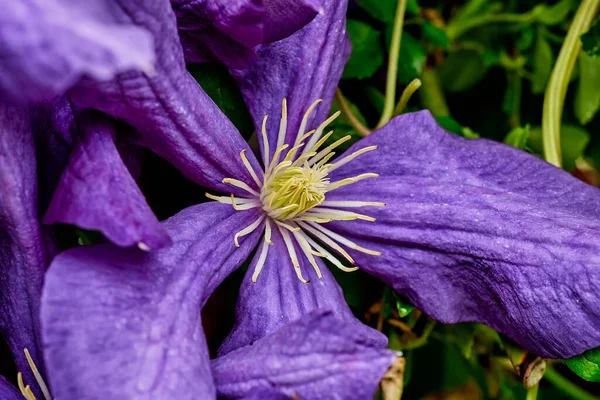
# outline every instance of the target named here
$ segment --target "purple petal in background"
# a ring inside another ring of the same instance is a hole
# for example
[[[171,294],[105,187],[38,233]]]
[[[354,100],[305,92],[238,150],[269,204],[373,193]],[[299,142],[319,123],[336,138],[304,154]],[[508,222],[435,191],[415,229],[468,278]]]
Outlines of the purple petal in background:
[[[219,283],[246,259],[258,240],[258,233],[242,238],[240,248],[235,247],[232,236],[256,217],[256,211],[235,212],[230,206],[217,203],[205,203],[185,210],[163,223],[173,242],[171,247],[148,253],[135,249],[123,249],[110,245],[88,246],[70,250],[56,257],[47,274],[42,301],[42,321],[45,358],[53,393],[56,398],[115,399],[201,399],[214,397],[214,389],[209,367],[208,352],[200,319],[200,308]]]
[[[365,180],[328,193],[328,200],[366,200],[386,202],[388,206],[365,208],[363,212],[376,218],[376,222],[344,222],[327,224],[332,229],[366,247],[383,252],[380,257],[350,252],[362,269],[381,278],[434,318],[446,323],[477,321],[485,323],[510,337],[535,354],[553,358],[566,358],[600,345],[600,191],[533,156],[510,147],[486,140],[467,140],[445,132],[427,111],[399,116],[383,128],[354,145],[349,152],[371,145],[381,146],[378,150],[370,152],[332,173],[332,181],[367,172],[375,172],[381,175],[378,179]]]
[[[365,399],[372,398],[381,379],[396,357],[394,352],[365,341],[362,333],[355,330],[352,322],[338,320],[332,311],[315,310],[300,319],[283,327],[274,333],[246,346],[213,360],[211,364],[218,394],[230,398],[241,398],[259,388],[278,390],[288,395],[303,399]]]
[[[264,22],[264,43],[277,41],[288,37],[314,19],[319,12],[325,12],[322,8],[322,4],[325,0],[263,0],[263,6],[265,11]],[[344,4],[344,1],[339,2]]]
[[[36,145],[36,155],[39,179],[38,180],[41,212],[45,212],[48,206],[62,174],[68,163],[70,154],[73,148],[75,133],[74,115],[69,101],[66,96],[59,96],[50,101],[41,103],[29,108],[31,112],[32,127]]]
[[[177,23],[186,62],[202,62],[216,59],[228,66],[237,68],[246,66],[251,59],[255,57],[254,47],[263,42],[263,22],[264,10],[261,0],[191,0],[172,0],[173,9],[177,17]]]
[[[27,111],[18,107],[0,106],[0,185],[2,192],[0,199],[0,329],[13,354],[18,370],[22,372],[26,381],[31,383],[35,382],[24,354],[24,349],[28,348],[36,364],[43,370],[38,342],[39,326],[39,305],[44,273],[49,262],[49,257],[45,242],[46,238],[41,231],[38,221],[37,196],[37,181],[34,144]]]
[[[200,62],[216,59],[232,68],[245,68],[256,56],[255,47],[262,43],[283,39],[301,28],[314,18],[320,7],[321,0],[172,0],[172,5],[177,17],[178,27],[187,62]]]
[[[323,276],[320,280],[313,267],[303,255],[301,249],[297,249],[303,277],[310,280],[309,284],[302,283],[297,277],[280,233],[275,228],[272,239],[274,244],[269,247],[265,264],[255,284],[251,279],[258,256],[258,251],[241,286],[236,312],[236,324],[231,334],[227,337],[219,350],[219,354],[222,355],[249,344],[277,330],[284,325],[297,319],[317,308],[329,309],[341,320],[346,322],[356,334],[361,333],[373,346],[386,347],[387,339],[384,335],[364,325],[354,317],[345,300],[341,289],[323,262],[318,258],[316,260]]]
[[[254,120],[255,127],[259,133],[264,116],[268,114],[267,132],[270,143],[277,143],[282,99],[287,98],[288,117],[287,124],[287,143],[293,143],[304,115],[311,104],[318,99],[323,99],[323,103],[317,106],[308,122],[307,131],[315,128],[325,120],[330,109],[336,87],[342,74],[343,68],[350,54],[350,48],[345,28],[347,0],[324,0],[323,10],[305,27],[284,40],[259,47],[259,57],[249,68],[231,71],[241,90],[248,108]],[[275,152],[275,146],[271,145],[271,153]]]
[[[94,7],[80,1],[39,0],[4,1],[0,18],[0,97],[19,102],[45,100],[65,91],[84,75],[97,80],[108,80],[120,72],[133,69],[149,71],[153,68],[154,57],[151,36],[141,28],[118,24],[117,21],[105,17],[104,11],[118,5],[114,0],[106,0],[94,1]]]
[[[107,83],[101,83],[85,80],[72,93],[75,103],[80,106],[96,108],[127,122],[139,132],[141,144],[149,148],[170,162],[190,179],[201,185],[227,193],[246,194],[243,190],[222,182],[224,178],[234,177],[246,181],[250,186],[255,186],[250,174],[241,162],[240,153],[243,149],[258,173],[258,162],[237,130],[186,70],[174,15],[169,0],[157,0],[141,4],[136,0],[122,0],[118,9],[112,10],[113,18],[126,24],[135,24],[150,31],[154,37],[157,60],[154,74],[150,77],[141,73],[132,72],[120,75],[118,79]]]
[[[138,245],[151,248],[157,248],[168,244],[170,240],[154,214],[147,204],[144,197],[120,156],[115,144],[115,133],[114,122],[97,112],[86,112],[79,117],[79,135],[66,169],[63,174],[44,219],[45,223],[59,223],[73,224],[85,229],[101,231],[109,240],[120,246]]]
[[[19,391],[10,383],[2,377],[0,375],[0,398],[4,400],[23,400],[23,397]]]

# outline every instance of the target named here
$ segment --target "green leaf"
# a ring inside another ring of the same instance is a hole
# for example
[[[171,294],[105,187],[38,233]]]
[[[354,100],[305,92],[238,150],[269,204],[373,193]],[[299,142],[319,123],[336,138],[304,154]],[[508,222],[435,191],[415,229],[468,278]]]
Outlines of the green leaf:
[[[429,22],[425,21],[422,26],[423,30],[423,35],[433,44],[438,45],[444,49],[449,49],[449,40],[446,34],[445,30],[444,30]]]
[[[533,56],[533,74],[531,84],[531,88],[532,92],[537,94],[545,92],[546,85],[551,73],[554,60],[554,55],[551,47],[547,39],[538,32],[538,35],[534,49]]]
[[[419,7],[418,0],[407,0],[406,11],[411,14],[415,15],[419,13]]]
[[[397,0],[357,0],[358,5],[364,9],[373,17],[381,21],[388,23],[393,23],[395,17],[395,13],[397,5]],[[417,10],[418,12],[418,5]]]
[[[78,237],[78,243],[81,245],[91,245],[99,243],[103,240],[104,237],[101,232],[82,229],[80,228],[76,228],[76,233]]]
[[[464,91],[472,87],[484,77],[488,69],[482,57],[478,52],[470,50],[459,50],[448,57],[439,70],[440,79],[445,90],[452,92],[459,92]]]
[[[244,136],[248,139],[254,130],[253,122],[237,85],[224,66],[215,64],[206,63],[190,65],[188,68],[192,75],[204,90]]]
[[[504,143],[511,146],[521,149],[525,149],[530,135],[530,126],[526,125],[525,127],[518,127],[511,130],[504,139]]]
[[[533,46],[536,35],[536,29],[532,26],[526,26],[520,33],[519,37],[515,43],[515,49],[521,52],[525,51],[529,49]]]
[[[587,130],[575,125],[568,125],[566,124],[561,126],[560,138],[561,140],[561,147],[563,162],[563,168],[568,171],[574,170],[576,160],[583,155],[590,140],[590,136]],[[541,129],[540,127],[532,127],[530,133],[530,137],[527,145],[535,152],[539,154],[543,153]]]
[[[596,21],[592,26],[589,31],[581,36],[582,43],[583,45],[583,49],[588,55],[596,57],[600,57],[600,21]]]
[[[591,121],[594,116],[600,108],[600,58],[591,56],[582,51],[579,56],[580,77],[575,97],[574,108],[575,114],[579,122],[584,125]]]
[[[567,366],[582,378],[588,381],[600,382],[600,348],[594,348],[596,349],[589,350],[578,356],[565,360],[564,361]]]
[[[343,73],[343,78],[356,78],[363,79],[372,76],[383,63],[384,55],[384,51],[381,44],[380,33],[369,25],[359,21],[349,19],[347,22],[347,31],[350,37],[352,44],[352,53]]]
[[[427,54],[420,41],[419,41],[409,34],[405,32],[402,33],[401,44],[399,55],[398,76],[399,83],[408,84],[414,79],[420,77],[426,62]]]
[[[485,0],[470,0],[462,7],[457,11],[455,15],[451,18],[446,27],[447,34],[451,39],[455,39],[470,29],[471,26],[476,25],[477,20],[483,19],[496,12],[502,7],[502,4]]]
[[[573,0],[562,0],[557,3],[551,6],[543,4],[537,6],[534,10],[535,17],[537,21],[543,24],[548,25],[556,25],[565,21],[568,16],[573,4]]]
[[[415,306],[409,303],[403,299],[396,295],[396,309],[400,318],[403,318],[409,315],[415,308]]]

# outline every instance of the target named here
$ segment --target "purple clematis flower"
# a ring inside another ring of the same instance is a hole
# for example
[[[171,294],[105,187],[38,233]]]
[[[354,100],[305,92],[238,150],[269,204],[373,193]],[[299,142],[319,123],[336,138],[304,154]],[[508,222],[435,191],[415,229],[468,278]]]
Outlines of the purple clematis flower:
[[[149,29],[157,43],[156,75],[129,73],[110,83],[82,82],[73,94],[78,106],[93,107],[123,119],[137,129],[140,142],[173,163],[189,178],[224,196],[209,195],[217,201],[190,207],[163,224],[174,244],[150,254],[108,245],[71,250],[56,258],[49,271],[42,303],[42,326],[51,384],[59,397],[107,398],[141,398],[169,396],[188,398],[218,394],[231,397],[256,396],[272,391],[315,399],[323,376],[298,369],[280,376],[284,348],[279,345],[297,323],[312,325],[324,315],[361,339],[348,338],[366,346],[358,354],[379,353],[382,361],[365,370],[353,370],[339,379],[357,379],[370,392],[393,357],[382,349],[386,339],[359,323],[352,315],[322,258],[344,269],[357,266],[387,282],[431,316],[444,322],[483,321],[537,354],[561,359],[600,345],[598,246],[599,191],[530,155],[491,141],[461,139],[442,130],[427,111],[400,116],[334,159],[335,144],[324,143],[328,109],[349,52],[344,26],[346,2],[325,0],[322,13],[300,31],[279,42],[258,46],[258,59],[248,68],[232,71],[241,88],[261,138],[262,166],[233,127],[186,71],[172,11],[167,1],[122,2],[117,18]],[[213,361],[211,377],[198,311],[216,286],[257,249],[241,289],[236,326]],[[355,390],[340,384],[332,394],[351,399]],[[317,361],[325,360],[324,349],[309,342]],[[231,369],[247,362],[256,368]],[[228,364],[227,357],[241,357]]]

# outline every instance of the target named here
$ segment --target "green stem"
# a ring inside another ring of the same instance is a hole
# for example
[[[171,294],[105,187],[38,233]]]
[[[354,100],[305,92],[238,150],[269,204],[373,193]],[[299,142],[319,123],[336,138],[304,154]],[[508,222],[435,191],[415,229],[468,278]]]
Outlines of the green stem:
[[[538,384],[527,390],[526,395],[526,400],[536,400],[537,398],[539,386],[539,384]]]
[[[434,116],[449,116],[450,114],[448,106],[446,102],[444,94],[440,84],[438,75],[436,69],[427,69],[423,71],[421,78],[422,84],[422,88],[419,92],[422,105],[427,109],[431,111]]]
[[[581,34],[588,30],[600,6],[600,0],[582,0],[566,36],[550,78],[545,94],[543,107],[542,128],[543,146],[545,159],[550,163],[558,167],[562,166],[562,160],[560,144],[560,130],[562,111],[569,81],[578,55],[582,46],[580,39]]]
[[[560,374],[553,368],[549,366],[544,374],[544,378],[562,392],[570,398],[574,400],[597,400],[596,396],[591,394],[579,387],[575,384],[564,377]]]
[[[421,80],[417,79],[413,79],[405,89],[402,94],[400,100],[397,105],[395,109],[393,114],[394,116],[399,115],[402,113],[408,102],[414,93],[420,88],[422,84]]]
[[[347,118],[350,123],[362,136],[366,136],[371,133],[369,129],[361,123],[358,119],[353,113],[348,104],[340,89],[338,88],[335,93],[335,97],[340,105],[341,110]]]
[[[393,28],[392,38],[389,56],[387,74],[384,109],[377,127],[379,128],[387,123],[392,118],[394,110],[397,81],[398,65],[402,31],[404,18],[407,2],[407,0],[399,0],[397,7]]]

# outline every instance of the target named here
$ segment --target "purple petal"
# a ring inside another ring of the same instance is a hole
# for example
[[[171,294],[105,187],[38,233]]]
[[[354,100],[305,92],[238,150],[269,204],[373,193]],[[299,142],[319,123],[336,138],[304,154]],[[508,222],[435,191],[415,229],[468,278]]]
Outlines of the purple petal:
[[[114,142],[115,134],[114,122],[98,113],[88,112],[80,116],[80,133],[68,165],[62,176],[44,220],[48,224],[57,222],[76,225],[86,229],[102,231],[109,240],[120,246],[138,245],[151,248],[161,247],[168,244],[170,240],[143,196],[120,156]]]
[[[211,364],[218,394],[230,398],[240,398],[258,388],[271,389],[278,389],[283,393],[303,399],[320,399],[325,398],[348,399],[365,399],[372,398],[381,379],[396,357],[395,353],[364,341],[364,337],[353,329],[353,324],[336,318],[331,311],[315,310],[297,321],[283,327],[276,332],[253,343],[214,360]]]
[[[467,140],[445,132],[427,111],[400,116],[380,130],[357,143],[349,152],[371,145],[380,145],[379,150],[368,153],[332,173],[332,181],[366,172],[376,172],[382,176],[343,187],[327,195],[329,200],[368,200],[385,202],[388,206],[364,208],[363,213],[378,218],[376,222],[344,222],[329,224],[333,230],[368,248],[381,251],[380,257],[351,252],[358,264],[366,271],[380,277],[434,318],[446,323],[465,321],[481,321],[500,331],[538,355],[555,358],[566,358],[600,345],[600,191],[533,156],[507,146],[486,140]]]
[[[108,9],[117,6],[116,2],[109,0],[95,1],[93,6],[78,1],[40,0],[6,1],[0,14],[0,57],[3,61],[0,67],[0,97],[6,97],[13,101],[36,101],[48,99],[66,90],[84,75],[97,80],[109,80],[118,73],[132,69],[151,71],[154,60],[152,40],[149,34],[142,29],[130,26],[117,24],[117,21],[105,17]]]
[[[268,114],[267,132],[270,143],[276,143],[281,113],[281,101],[287,97],[288,116],[287,121],[287,143],[293,143],[304,115],[311,104],[318,99],[323,99],[323,103],[317,106],[308,122],[307,131],[314,128],[325,120],[329,111],[335,90],[350,52],[350,48],[345,29],[346,0],[325,0],[322,11],[305,27],[291,36],[278,42],[259,47],[259,58],[247,69],[232,71],[232,75],[236,78],[255,123],[255,127],[259,133],[264,116]],[[271,146],[271,154],[276,150]]]
[[[277,41],[286,38],[291,35],[314,19],[317,14],[321,9],[323,0],[263,0],[265,12],[264,23],[264,43]]]
[[[248,66],[249,62],[256,57],[255,47],[259,44],[283,39],[303,27],[315,17],[320,7],[320,0],[195,0],[171,0],[176,15],[181,39],[187,62],[203,62],[214,58],[233,68],[242,68]]]
[[[253,187],[257,186],[240,160],[240,153],[243,149],[256,171],[260,174],[257,161],[238,131],[186,70],[174,15],[168,0],[147,1],[141,7],[138,0],[122,0],[118,9],[111,10],[113,18],[127,24],[135,24],[152,32],[155,41],[157,57],[154,73],[150,77],[141,73],[130,72],[111,82],[102,84],[88,80],[80,84],[72,94],[76,103],[81,106],[96,108],[126,121],[139,131],[141,143],[172,163],[187,177],[201,185],[227,193],[246,194],[243,190],[221,182],[225,178],[235,178],[243,180]]]
[[[2,192],[0,199],[0,329],[15,358],[17,369],[22,372],[26,381],[33,384],[34,380],[24,354],[24,349],[28,348],[36,364],[43,369],[38,345],[39,323],[39,301],[44,273],[49,261],[49,256],[45,241],[46,237],[42,234],[38,221],[35,151],[27,111],[19,108],[0,105],[0,185]]]
[[[0,377],[0,398],[4,400],[22,400],[23,397],[17,390],[14,386],[1,376]]]
[[[263,42],[264,32],[263,20],[264,16],[264,10],[261,0],[205,0],[201,1],[181,0],[171,0],[177,19],[177,23],[185,56],[186,62],[202,62],[216,59],[228,66],[236,68],[247,66],[250,60],[255,57],[254,47]]]
[[[243,400],[294,400],[294,398],[285,394],[280,390],[268,387],[258,387],[249,391],[248,394],[243,397]]]
[[[56,257],[47,274],[42,301],[42,320],[45,357],[55,398],[134,399],[199,399],[215,397],[209,367],[208,352],[200,319],[200,308],[210,294],[223,279],[246,259],[258,240],[258,233],[242,238],[240,248],[235,247],[232,236],[256,217],[256,211],[236,212],[229,206],[212,202],[188,208],[165,222],[164,227],[173,240],[173,246],[150,253],[106,245],[72,249]]]
[[[225,340],[219,350],[220,355],[226,354],[236,349],[247,345],[263,337],[276,331],[284,325],[296,320],[317,308],[331,310],[340,319],[353,326],[353,331],[362,334],[365,340],[374,346],[385,347],[388,339],[380,333],[364,325],[354,317],[345,300],[341,289],[321,259],[316,260],[322,274],[322,279],[319,279],[313,267],[303,255],[300,248],[296,248],[304,278],[310,280],[309,284],[302,283],[297,277],[280,233],[275,229],[272,237],[273,245],[269,246],[265,264],[255,283],[251,280],[260,252],[255,255],[241,287],[236,312],[236,324],[231,333]]]
[[[38,180],[41,211],[45,211],[60,180],[62,174],[68,163],[69,157],[73,147],[75,134],[73,112],[69,101],[66,96],[60,96],[50,101],[41,103],[31,108],[31,116],[33,133],[35,138],[39,178]]]

